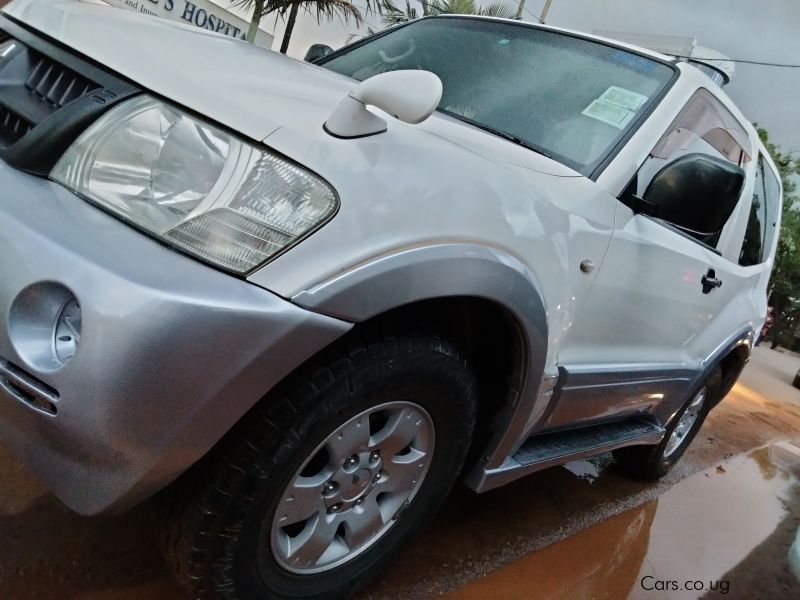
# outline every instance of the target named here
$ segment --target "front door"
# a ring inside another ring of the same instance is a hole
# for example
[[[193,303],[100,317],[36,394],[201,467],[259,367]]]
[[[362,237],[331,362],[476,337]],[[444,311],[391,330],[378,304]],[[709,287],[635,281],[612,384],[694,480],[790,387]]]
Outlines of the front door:
[[[609,248],[585,306],[577,317],[557,358],[565,376],[561,398],[547,424],[551,427],[645,411],[655,406],[666,407],[665,415],[681,404],[700,366],[731,333],[730,308],[745,282],[734,272],[739,268],[720,252],[720,242],[728,239],[728,229],[736,227],[733,216],[723,230],[709,236],[699,236],[658,219],[638,214],[621,202],[617,206],[614,231]],[[752,143],[745,129],[711,93],[701,88],[694,94],[637,174],[624,194],[641,197],[655,174],[665,165],[688,153],[705,153],[741,165],[748,175],[739,203],[753,194]]]

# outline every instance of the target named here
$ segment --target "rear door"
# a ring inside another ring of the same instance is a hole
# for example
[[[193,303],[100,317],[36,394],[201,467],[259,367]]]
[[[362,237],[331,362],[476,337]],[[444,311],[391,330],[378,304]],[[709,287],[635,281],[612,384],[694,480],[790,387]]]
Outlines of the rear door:
[[[751,327],[757,336],[767,313],[767,289],[780,227],[781,195],[779,179],[762,147],[754,163],[753,190],[740,201],[738,218],[735,226],[729,228],[728,235],[719,241],[720,253],[715,262],[719,279],[734,298],[727,303],[716,322],[712,323],[710,335],[718,338],[732,335],[732,329]]]

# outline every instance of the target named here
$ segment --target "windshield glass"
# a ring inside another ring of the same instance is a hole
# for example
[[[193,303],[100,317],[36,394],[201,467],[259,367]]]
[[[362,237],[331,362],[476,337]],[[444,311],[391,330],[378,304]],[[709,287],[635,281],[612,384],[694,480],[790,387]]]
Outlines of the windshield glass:
[[[444,90],[438,110],[514,139],[587,175],[591,174],[620,140],[635,126],[672,79],[674,71],[671,66],[636,53],[566,34],[511,23],[479,19],[446,17],[420,20],[336,53],[318,62],[322,66],[360,81],[390,70],[413,69],[429,70],[441,78]]]

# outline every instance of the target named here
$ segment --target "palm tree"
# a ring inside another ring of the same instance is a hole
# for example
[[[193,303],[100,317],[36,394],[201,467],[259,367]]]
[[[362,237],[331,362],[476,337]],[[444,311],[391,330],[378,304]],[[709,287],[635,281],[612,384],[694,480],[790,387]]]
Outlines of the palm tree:
[[[447,14],[463,14],[489,16],[507,18],[515,18],[517,9],[514,5],[501,1],[496,1],[484,7],[478,5],[477,0],[420,0],[421,8],[421,13],[411,6],[409,0],[406,0],[406,6],[405,10],[397,8],[389,9],[382,17],[382,21],[385,26],[389,27],[427,16]]]
[[[308,13],[315,14],[318,22],[325,18],[329,20],[337,16],[346,23],[352,18],[358,26],[362,23],[363,17],[359,8],[350,0],[230,0],[234,5],[253,12],[249,28],[245,38],[248,42],[253,43],[261,20],[272,12],[283,18],[288,18],[280,50],[281,53],[286,53],[295,24],[298,12],[301,7]],[[364,0],[366,4],[366,13],[375,12],[382,15],[396,9],[391,0]]]

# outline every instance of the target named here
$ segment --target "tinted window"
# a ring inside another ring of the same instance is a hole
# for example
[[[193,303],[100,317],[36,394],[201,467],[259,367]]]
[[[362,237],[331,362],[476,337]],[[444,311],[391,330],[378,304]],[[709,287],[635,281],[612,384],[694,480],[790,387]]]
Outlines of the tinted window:
[[[766,260],[774,242],[777,231],[777,217],[780,210],[780,187],[777,177],[760,155],[756,171],[756,181],[739,262],[743,266],[758,264]]]
[[[588,175],[601,163],[618,141],[634,127],[673,78],[673,67],[638,54],[585,39],[517,24],[466,18],[436,18],[418,21],[319,61],[321,66],[360,80],[391,70],[402,69],[422,69],[432,71],[442,79],[444,90],[439,110],[494,131],[504,133]]]
[[[767,206],[763,159],[759,157],[756,173],[756,179],[751,203],[749,216],[739,260],[739,264],[745,266],[762,263],[766,228]]]

